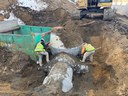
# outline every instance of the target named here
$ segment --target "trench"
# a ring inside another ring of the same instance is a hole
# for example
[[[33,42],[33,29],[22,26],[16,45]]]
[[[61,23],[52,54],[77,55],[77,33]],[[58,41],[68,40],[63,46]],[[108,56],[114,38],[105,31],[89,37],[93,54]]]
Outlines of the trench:
[[[88,26],[84,27],[85,32],[83,33],[82,34],[83,38],[85,41],[94,45],[96,49],[96,52],[94,56],[94,62],[90,63],[91,62],[87,62],[88,65],[90,69],[90,72],[86,74],[84,75],[86,76],[78,76],[76,80],[74,80],[76,89],[77,89],[80,88],[83,92],[82,91],[83,95],[86,91],[87,95],[88,96],[114,96],[112,95],[121,96],[127,96],[127,87],[123,87],[126,85],[127,85],[125,79],[127,78],[124,70],[128,63],[127,62],[128,59],[126,59],[127,55],[127,54],[126,50],[125,52],[123,51],[127,49],[128,43],[127,36],[125,35],[121,35],[121,32],[119,31],[124,31],[125,33],[125,30],[117,30],[117,29],[112,22],[103,21],[97,20],[95,23]],[[75,84],[78,82],[80,82],[80,84]],[[116,23],[115,25],[117,26]],[[123,85],[120,84],[125,84]],[[74,90],[76,91],[78,90]],[[122,78],[123,77],[125,78]],[[122,81],[123,80],[125,81]]]
[[[128,46],[128,41],[125,35],[121,35],[120,30],[115,30],[117,29],[115,25],[116,25],[114,21],[109,21],[95,20],[95,22],[91,24],[84,27],[80,27],[74,31],[77,31],[74,33],[70,33],[70,35],[75,34],[76,34],[72,40],[73,42],[77,36],[79,36],[79,40],[81,40],[81,38],[85,41],[92,44],[96,48],[102,47],[100,49],[96,50],[96,52],[94,56],[94,61],[92,62],[86,62],[86,63],[89,67],[89,72],[85,74],[81,75],[76,74],[75,73],[73,82],[74,86],[70,93],[62,93],[58,95],[61,96],[112,96],[127,96],[128,94],[128,90],[127,86],[128,82],[127,74],[128,76],[127,70],[128,66],[127,65],[128,60],[127,49],[124,53],[125,48],[126,50]],[[45,75],[42,70],[44,70],[38,66],[38,65],[27,56],[24,54],[19,52],[17,53],[13,53],[5,49],[0,49],[1,56],[0,65],[1,66],[0,71],[0,96],[31,96],[31,90],[42,85],[43,80],[45,77]],[[93,20],[85,20],[87,19],[80,21],[70,21],[72,22],[67,21],[68,23],[63,24],[63,25],[67,24],[66,30],[70,31],[71,30],[70,25],[68,29],[68,24],[72,25],[73,22],[76,25],[71,26],[73,30],[74,28],[79,24],[92,21]],[[70,40],[69,44],[65,41],[67,45],[71,45],[72,42]],[[77,42],[72,44],[76,44],[78,44],[78,40]],[[66,32],[64,36],[65,37],[67,33]],[[69,40],[68,38],[67,36],[67,40]],[[64,38],[62,38],[62,42],[63,40]],[[49,96],[53,96],[55,95],[51,95]],[[71,36],[68,37],[71,38]]]

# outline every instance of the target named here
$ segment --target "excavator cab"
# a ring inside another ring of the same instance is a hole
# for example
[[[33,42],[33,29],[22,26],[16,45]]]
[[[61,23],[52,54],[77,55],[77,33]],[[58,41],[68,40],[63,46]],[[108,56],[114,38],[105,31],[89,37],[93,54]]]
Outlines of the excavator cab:
[[[112,5],[112,0],[78,0],[76,4],[78,9],[80,10],[80,16],[79,14],[80,18],[81,19],[85,17],[89,17],[93,18],[98,17],[98,16],[103,18],[104,20],[108,20],[112,19],[113,16],[111,7]]]

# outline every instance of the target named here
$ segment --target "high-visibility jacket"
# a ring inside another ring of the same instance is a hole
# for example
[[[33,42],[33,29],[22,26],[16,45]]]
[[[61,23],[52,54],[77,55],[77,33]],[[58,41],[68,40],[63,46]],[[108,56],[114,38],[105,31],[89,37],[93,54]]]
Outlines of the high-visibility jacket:
[[[96,49],[90,44],[88,44],[86,48],[87,53],[88,52],[93,51]]]
[[[88,45],[83,45],[82,49],[81,54],[85,54],[83,53],[93,51],[96,49],[90,44],[86,44]]]
[[[38,52],[45,52],[47,50],[45,50],[43,45],[42,45],[40,41],[36,46],[35,50],[33,51]]]

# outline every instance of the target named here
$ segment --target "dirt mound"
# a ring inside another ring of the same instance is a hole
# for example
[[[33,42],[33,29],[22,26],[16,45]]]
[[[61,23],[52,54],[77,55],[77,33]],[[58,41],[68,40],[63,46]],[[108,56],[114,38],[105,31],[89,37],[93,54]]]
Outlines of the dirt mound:
[[[42,71],[44,70],[38,70],[38,66],[36,65],[34,61],[31,60],[29,56],[21,52],[12,52],[10,51],[6,48],[0,48],[0,51],[1,55],[0,53],[1,58],[0,63],[0,85],[1,83],[1,82],[6,83],[10,83],[11,89],[20,90],[26,90],[31,89],[38,86],[43,82],[43,78],[45,77],[43,72]]]
[[[21,72],[21,70],[25,69],[23,68],[29,65],[30,63],[31,65],[31,61],[30,57],[25,54],[21,52],[13,52],[13,53],[6,48],[0,48],[1,62],[0,60],[1,71],[2,71],[7,74],[9,74],[17,72]]]
[[[55,10],[43,11],[37,12],[33,10],[32,10],[29,8],[23,7],[19,7],[17,6],[13,11],[13,12],[16,16],[17,17],[24,21],[26,25],[27,24],[30,25],[45,26],[52,26],[50,27],[54,26],[58,26],[63,24],[67,19],[69,15],[68,12],[65,12],[67,11],[61,8],[59,8]],[[27,17],[27,18],[24,17],[28,16]]]
[[[55,10],[59,8],[63,8],[65,10],[69,13],[71,14],[76,11],[78,11],[75,5],[70,2],[68,1],[70,0],[54,0],[54,2],[51,0],[42,0],[44,1],[48,4],[50,5],[48,6],[47,10]]]
[[[60,32],[61,34],[59,36],[61,40],[64,44],[66,48],[71,48],[80,46],[83,42],[83,39],[81,37],[81,32],[85,31],[83,30],[82,29],[79,25],[77,25],[78,22],[77,21],[69,20],[67,21],[63,24],[64,28],[65,29]]]

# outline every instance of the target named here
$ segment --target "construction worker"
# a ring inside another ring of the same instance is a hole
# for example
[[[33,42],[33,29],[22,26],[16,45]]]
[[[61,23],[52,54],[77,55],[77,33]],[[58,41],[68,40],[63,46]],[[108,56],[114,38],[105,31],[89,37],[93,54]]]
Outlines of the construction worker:
[[[42,56],[45,55],[46,57],[47,64],[49,61],[49,54],[46,50],[48,46],[48,44],[46,45],[43,39],[36,45],[35,52],[37,53],[39,61],[38,59],[37,64],[40,64],[38,65],[42,66]]]
[[[41,34],[41,36],[39,34],[36,38],[37,40],[36,39],[37,44],[35,50],[36,54],[37,52],[38,58],[37,65],[38,63],[41,67],[42,65],[42,56],[45,55],[46,57],[47,64],[49,61],[49,53],[46,51],[47,47],[51,45],[50,43],[46,44],[45,43],[44,39],[43,38],[44,36],[51,33],[51,32],[55,32],[59,29],[60,29],[64,28],[60,26],[56,27],[53,27],[52,30],[46,33]],[[41,38],[42,38],[41,41],[40,38]],[[40,40],[40,41],[41,42],[37,42],[39,41]]]
[[[81,49],[81,53],[83,56],[83,60],[82,58],[81,62],[85,62],[86,58],[89,57],[90,57],[90,61],[93,62],[93,56],[95,52],[95,48],[90,44],[86,43],[83,43],[82,50]]]

